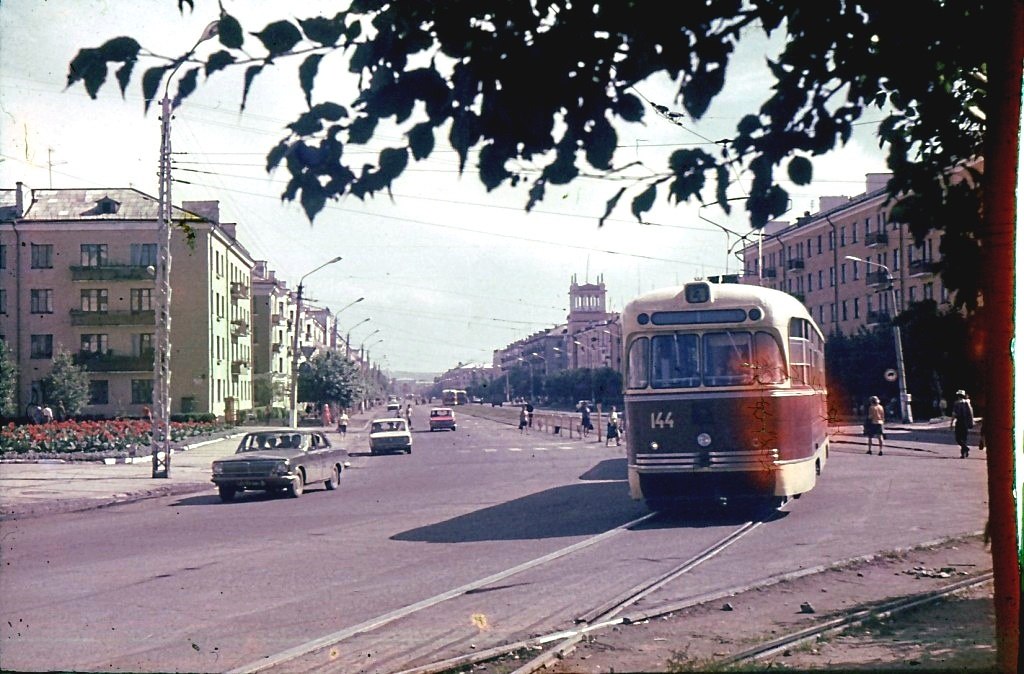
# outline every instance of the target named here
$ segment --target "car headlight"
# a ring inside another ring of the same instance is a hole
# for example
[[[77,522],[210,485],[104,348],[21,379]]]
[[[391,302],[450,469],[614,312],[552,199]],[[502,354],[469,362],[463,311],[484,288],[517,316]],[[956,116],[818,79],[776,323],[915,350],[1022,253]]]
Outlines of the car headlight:
[[[283,460],[276,463],[270,472],[275,475],[287,475],[290,471],[290,466],[288,460]]]
[[[219,463],[212,463],[212,471],[214,475],[218,475],[223,474],[223,465]]]

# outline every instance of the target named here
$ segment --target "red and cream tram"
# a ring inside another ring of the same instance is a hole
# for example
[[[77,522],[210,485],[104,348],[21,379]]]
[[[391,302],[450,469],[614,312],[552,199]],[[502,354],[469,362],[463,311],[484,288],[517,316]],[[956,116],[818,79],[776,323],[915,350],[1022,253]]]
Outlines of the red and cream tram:
[[[645,500],[653,510],[703,502],[760,501],[779,505],[812,489],[828,458],[828,427],[824,365],[824,337],[802,303],[784,292],[749,285],[696,283],[653,291],[630,302],[622,313],[628,474],[631,497]]]

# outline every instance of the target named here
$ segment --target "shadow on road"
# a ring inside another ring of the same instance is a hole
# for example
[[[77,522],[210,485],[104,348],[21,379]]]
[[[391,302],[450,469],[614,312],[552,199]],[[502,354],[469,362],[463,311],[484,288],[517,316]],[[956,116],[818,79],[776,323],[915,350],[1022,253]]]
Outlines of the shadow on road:
[[[625,457],[613,459],[603,460],[578,477],[581,480],[589,481],[600,480],[627,480],[627,459]]]
[[[520,540],[593,535],[601,533],[643,515],[645,511],[643,505],[630,500],[626,484],[620,482],[597,483],[568,485],[543,491],[434,524],[409,530],[392,536],[392,540],[440,543],[452,543],[503,540]]]

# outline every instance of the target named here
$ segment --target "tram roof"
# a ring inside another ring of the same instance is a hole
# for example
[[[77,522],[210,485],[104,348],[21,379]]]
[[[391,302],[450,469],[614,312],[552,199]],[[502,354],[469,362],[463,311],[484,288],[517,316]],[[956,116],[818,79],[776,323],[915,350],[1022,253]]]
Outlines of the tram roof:
[[[683,285],[666,287],[650,291],[635,298],[626,305],[623,315],[658,309],[676,309],[684,307],[714,306],[718,301],[730,304],[744,301],[775,309],[769,313],[780,313],[811,318],[808,310],[799,300],[787,293],[777,290],[753,285],[729,283],[723,284],[696,281]],[[687,286],[704,283],[710,289],[710,299],[707,303],[695,304],[688,303],[684,292]]]

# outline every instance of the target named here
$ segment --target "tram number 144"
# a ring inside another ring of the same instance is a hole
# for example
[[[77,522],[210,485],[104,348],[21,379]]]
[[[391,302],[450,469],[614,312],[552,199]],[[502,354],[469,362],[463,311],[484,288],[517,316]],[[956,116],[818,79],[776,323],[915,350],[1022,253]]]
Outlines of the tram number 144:
[[[671,411],[667,412],[653,412],[650,414],[651,428],[655,429],[674,428],[674,422]]]

